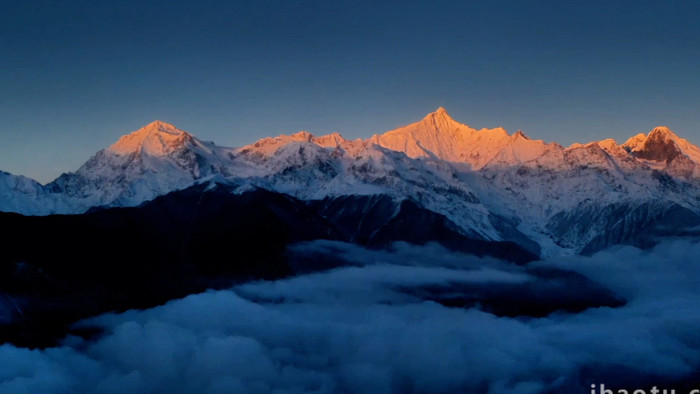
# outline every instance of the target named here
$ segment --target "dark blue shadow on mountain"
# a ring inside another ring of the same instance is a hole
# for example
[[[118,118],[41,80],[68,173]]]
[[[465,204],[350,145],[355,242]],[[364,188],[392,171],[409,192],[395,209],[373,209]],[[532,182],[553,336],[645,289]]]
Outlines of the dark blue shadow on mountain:
[[[511,242],[493,242],[471,238],[461,233],[446,217],[421,208],[411,201],[393,202],[384,197],[353,199],[308,203],[283,194],[256,188],[236,195],[233,185],[202,184],[157,198],[138,207],[98,209],[84,215],[59,215],[32,217],[0,212],[0,226],[6,229],[0,259],[0,294],[13,305],[14,318],[0,326],[0,342],[11,342],[18,345],[43,347],[53,345],[76,320],[109,311],[151,307],[173,299],[212,288],[221,288],[252,279],[273,279],[296,274],[287,261],[287,246],[295,242],[322,239],[348,241],[375,248],[382,248],[397,240],[419,244],[436,241],[449,248],[481,256],[487,255],[519,263],[533,260],[536,256]],[[359,214],[368,204],[372,209]]]

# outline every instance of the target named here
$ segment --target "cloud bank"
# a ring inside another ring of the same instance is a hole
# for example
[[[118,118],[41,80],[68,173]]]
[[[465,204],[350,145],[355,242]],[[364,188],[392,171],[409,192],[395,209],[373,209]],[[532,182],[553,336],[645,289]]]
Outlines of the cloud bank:
[[[79,324],[105,328],[103,336],[89,340],[69,336],[61,347],[42,350],[28,350],[6,345],[0,347],[0,393],[130,392],[139,393],[165,392],[200,393],[465,392],[505,393],[590,392],[590,384],[639,386],[684,379],[700,367],[700,250],[699,244],[675,239],[646,252],[630,247],[620,247],[588,257],[573,257],[532,263],[530,269],[557,268],[575,271],[607,287],[628,301],[625,306],[592,308],[579,313],[556,312],[546,317],[499,317],[476,308],[452,308],[422,299],[406,289],[429,286],[515,286],[542,281],[528,270],[501,262],[452,253],[434,245],[420,247],[398,244],[393,251],[369,251],[350,245],[324,241],[297,245],[295,253],[330,253],[351,265],[278,281],[248,283],[231,289],[197,294],[149,310],[103,315]]]

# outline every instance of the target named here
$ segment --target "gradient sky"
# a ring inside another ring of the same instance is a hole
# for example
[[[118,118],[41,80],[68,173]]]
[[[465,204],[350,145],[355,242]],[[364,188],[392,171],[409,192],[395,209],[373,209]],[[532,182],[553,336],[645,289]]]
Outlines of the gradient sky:
[[[455,119],[476,128],[503,126],[511,133],[521,129],[532,138],[568,144],[610,138],[622,142],[632,135],[664,124],[695,144],[700,144],[700,4],[694,1],[355,1],[50,1],[23,0],[3,3],[0,28],[0,169],[46,182],[66,171],[73,171],[98,150],[157,118],[222,146],[241,146],[263,137],[306,130],[319,135],[339,130],[346,138],[368,137],[415,121],[442,105]]]

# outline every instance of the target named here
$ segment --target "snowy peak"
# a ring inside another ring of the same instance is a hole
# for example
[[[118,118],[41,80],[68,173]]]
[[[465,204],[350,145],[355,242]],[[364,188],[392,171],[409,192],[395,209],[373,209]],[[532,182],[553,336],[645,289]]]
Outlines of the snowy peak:
[[[12,174],[0,170],[0,212],[18,212],[27,215],[43,215],[55,213],[56,209],[57,201],[46,198],[46,191],[42,185],[35,181],[26,177]]]
[[[626,149],[630,154],[640,159],[661,162],[670,163],[678,157],[689,159],[696,163],[700,163],[700,149],[684,139],[679,137],[667,127],[661,126],[655,128],[647,135],[639,134],[629,139],[622,147]]]
[[[339,149],[350,155],[355,156],[357,155],[367,147],[367,144],[359,138],[355,140],[347,140],[339,133],[335,132],[330,134],[318,137],[314,137],[311,141],[315,144],[325,148],[333,148],[337,150]]]
[[[348,141],[339,133],[335,132],[330,134],[318,137],[313,138],[312,141],[318,145],[324,147],[334,147],[341,146]]]
[[[413,158],[427,157],[436,158],[452,162],[466,162],[474,169],[481,169],[504,146],[508,143],[509,137],[503,128],[477,130],[452,119],[443,107],[429,114],[420,121],[383,134],[374,136],[368,141],[389,149],[402,152]]]
[[[531,139],[520,130],[517,131],[517,132],[512,135],[510,139],[511,141],[515,141],[522,138],[522,139],[529,140]]]
[[[310,133],[306,131],[301,131],[291,135],[292,140],[297,141],[310,142],[314,138],[313,134]]]
[[[653,129],[649,134],[649,138],[655,138],[672,139],[676,140],[680,138],[672,131],[667,127],[665,126],[658,126]]]
[[[605,139],[603,140],[589,143],[584,146],[587,147],[594,145],[602,150],[614,160],[617,166],[623,168],[631,170],[637,165],[636,161],[623,146],[617,144],[617,142],[613,139]]]
[[[71,199],[74,209],[79,212],[94,206],[133,206],[163,194],[190,186],[193,182],[204,177],[216,175],[232,176],[231,149],[220,148],[212,143],[199,141],[190,134],[168,123],[155,121],[136,131],[123,136],[113,145],[96,153],[75,172],[63,174],[46,187],[53,192],[59,193]]]
[[[455,124],[458,124],[448,113],[443,107],[439,107],[436,111],[428,114],[421,122],[425,122],[433,124],[436,131],[444,130],[448,130],[454,127]]]
[[[251,144],[245,146],[239,149],[238,152],[247,155],[253,154],[260,157],[268,157],[273,155],[279,149],[293,143],[311,143],[316,137],[312,134],[306,131],[300,131],[290,135],[280,135],[276,137],[269,137],[261,139]]]
[[[291,135],[280,135],[276,137],[270,137],[261,139],[253,143],[240,148],[236,149],[237,154],[249,161],[259,165],[275,156],[275,161],[286,157],[292,152],[304,152],[304,154],[311,152],[316,152],[321,148],[330,150],[329,152],[335,151],[336,156],[346,154],[353,156],[360,154],[365,148],[367,144],[360,139],[352,140],[346,140],[341,134],[336,132],[318,137],[306,131],[301,131]]]
[[[444,107],[440,106],[437,110],[430,114],[428,115],[434,115],[445,116],[445,115],[449,117],[449,115]]]
[[[640,133],[630,138],[622,145],[621,145],[626,151],[630,152],[636,149],[642,145],[646,139],[647,138],[646,134],[642,133]]]
[[[555,166],[559,166],[563,160],[563,149],[558,143],[546,143],[542,140],[535,140],[531,139],[520,130],[509,137],[507,144],[500,149],[495,155],[486,165],[486,167],[493,168],[500,168],[523,164],[531,161],[542,160],[541,165],[545,164]]]
[[[619,147],[614,139],[605,139],[600,141],[596,141],[595,144],[605,151],[611,152],[615,151],[620,148]]]
[[[380,135],[373,136],[370,141],[386,148],[401,151],[412,157],[422,157],[436,155],[441,158],[448,158],[454,149],[468,140],[471,135],[477,131],[469,126],[456,122],[442,107],[426,116],[422,120]]]
[[[138,131],[160,132],[164,132],[172,134],[180,134],[184,133],[183,131],[178,129],[173,125],[159,120],[155,120],[142,128]]]
[[[677,142],[678,138],[670,129],[663,127],[657,127],[652,130],[642,144],[641,149],[638,149],[632,152],[635,156],[644,159],[670,163],[675,158],[683,153]]]
[[[121,155],[128,155],[134,153],[144,153],[153,156],[165,156],[182,147],[193,138],[190,134],[177,128],[173,125],[160,121],[155,121],[140,129],[122,137],[114,144],[108,148],[110,152]]]

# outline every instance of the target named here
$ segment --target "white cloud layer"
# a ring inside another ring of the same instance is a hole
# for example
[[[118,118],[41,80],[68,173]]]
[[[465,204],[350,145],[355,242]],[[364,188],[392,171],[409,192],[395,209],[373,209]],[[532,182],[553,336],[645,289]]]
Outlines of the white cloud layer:
[[[399,244],[393,252],[366,251],[353,246],[323,242],[300,245],[310,251],[330,250],[357,264],[353,266],[271,282],[250,283],[226,290],[197,294],[148,310],[104,315],[84,323],[107,328],[103,337],[90,341],[69,337],[61,347],[43,350],[20,349],[9,345],[0,346],[0,393],[132,392],[212,393],[449,392],[526,393],[555,392],[589,392],[591,383],[630,384],[664,378],[678,379],[700,368],[700,244],[678,240],[665,243],[648,252],[623,246],[588,257],[576,257],[532,263],[536,266],[572,269],[604,285],[630,301],[620,308],[593,308],[577,314],[556,313],[545,318],[505,318],[473,309],[448,308],[400,291],[409,287],[452,284],[502,285],[540,280],[510,264],[450,253],[436,246],[417,247]]]

